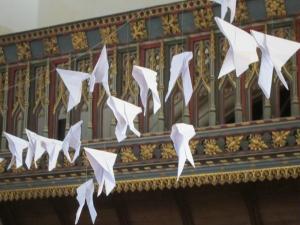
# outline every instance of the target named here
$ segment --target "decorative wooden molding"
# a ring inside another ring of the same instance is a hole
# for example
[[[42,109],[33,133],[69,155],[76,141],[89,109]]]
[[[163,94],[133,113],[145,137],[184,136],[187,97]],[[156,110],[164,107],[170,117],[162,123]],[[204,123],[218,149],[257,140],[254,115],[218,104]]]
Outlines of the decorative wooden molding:
[[[280,167],[264,169],[257,169],[234,172],[228,172],[210,173],[187,176],[182,176],[177,183],[176,181],[176,177],[165,177],[150,179],[142,179],[121,181],[117,181],[116,187],[114,193],[132,192],[141,191],[151,191],[169,189],[199,187],[205,185],[220,185],[237,183],[235,184],[262,181],[268,181],[281,179],[298,178],[300,173],[300,166],[292,166],[290,167]],[[34,188],[10,190],[4,190],[0,191],[0,202],[24,200],[43,198],[47,198],[75,196],[77,185],[73,184],[74,185],[48,186],[49,187]]]

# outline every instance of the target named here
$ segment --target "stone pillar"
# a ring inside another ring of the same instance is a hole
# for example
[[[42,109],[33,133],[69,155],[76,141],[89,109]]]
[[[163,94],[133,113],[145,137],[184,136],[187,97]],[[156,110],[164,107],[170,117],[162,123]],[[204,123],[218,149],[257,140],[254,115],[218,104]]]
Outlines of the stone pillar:
[[[263,116],[263,119],[270,119],[271,117],[271,105],[270,100],[265,97],[264,98]]]
[[[158,118],[158,131],[164,131],[164,65],[165,61],[164,48],[164,43],[165,42],[161,41],[160,48],[160,64],[159,69],[158,90],[159,94],[161,103],[161,107],[159,111],[157,112]]]
[[[3,90],[4,95],[3,106],[2,105],[3,110],[2,115],[3,120],[2,127],[2,131],[6,131],[7,119],[7,108],[8,90],[8,66],[6,66],[6,70],[5,74],[4,91]],[[1,148],[2,150],[6,148],[6,139],[2,132],[1,144]]]
[[[92,122],[93,114],[93,93],[89,93],[88,100],[88,117],[87,136],[88,140],[94,139],[93,138],[93,120]],[[93,68],[93,54],[91,50],[89,53],[90,64],[88,70],[88,72],[92,72]]]
[[[216,125],[216,116],[215,97],[215,41],[214,32],[212,31],[210,35],[210,77],[209,79],[210,83],[209,102],[209,126],[213,126]]]
[[[29,93],[30,83],[30,79],[31,69],[30,64],[28,61],[27,66],[25,80],[25,91],[24,96],[25,94],[24,103],[24,109],[23,126],[24,128],[22,133],[22,137],[25,138],[26,138],[26,135],[25,128],[27,128],[28,118],[29,99]]]
[[[49,101],[50,93],[49,89],[50,83],[50,61],[48,57],[47,61],[45,75],[45,96],[43,109],[44,111],[44,121],[43,136],[48,137],[48,119]]]
[[[290,87],[292,92],[291,95],[291,115],[294,116],[299,116],[300,112],[299,111],[299,107],[298,90],[298,85],[297,70],[297,66],[295,57],[293,58],[292,75],[292,82],[291,87]]]
[[[235,122],[238,123],[242,122],[242,114],[241,97],[241,90],[240,92],[241,88],[241,82],[239,77],[237,77],[236,80],[236,93],[235,110]]]

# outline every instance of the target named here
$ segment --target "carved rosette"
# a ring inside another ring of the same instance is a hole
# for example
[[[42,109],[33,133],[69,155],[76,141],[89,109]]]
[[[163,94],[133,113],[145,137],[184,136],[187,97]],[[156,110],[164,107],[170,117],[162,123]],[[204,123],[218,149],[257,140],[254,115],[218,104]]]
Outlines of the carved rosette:
[[[207,155],[216,155],[220,153],[222,153],[222,151],[218,145],[215,139],[205,139],[203,145],[204,143],[204,153]]]
[[[5,64],[6,62],[3,48],[1,46],[0,48],[0,64]]]
[[[265,4],[267,13],[267,17],[269,18],[280,17],[286,16],[286,13],[285,0],[265,0]]]
[[[241,142],[243,138],[242,134],[241,136],[236,136],[226,137],[226,151],[231,152],[235,152],[239,150],[241,145]]]
[[[154,155],[154,151],[157,145],[150,144],[152,145],[141,145],[140,148],[140,156],[142,160],[148,160],[152,159]]]
[[[213,25],[213,16],[214,18],[213,11],[211,5],[209,7],[205,8],[201,8],[193,11],[194,21],[195,26],[200,30],[206,30],[210,29]]]
[[[130,23],[131,33],[132,36],[135,41],[139,41],[143,40],[147,38],[147,34],[146,21],[144,20],[138,20]]]
[[[111,25],[113,26],[109,26],[102,28],[100,28],[100,34],[102,39],[102,43],[105,44],[110,45],[114,45],[119,43],[117,33],[117,26],[115,25]]]
[[[57,37],[55,36],[52,37],[44,38],[43,41],[44,50],[46,55],[51,55],[58,54],[59,52],[58,44],[57,39]]]
[[[181,33],[180,27],[178,21],[178,15],[176,14],[169,14],[161,17],[162,21],[162,26],[164,34],[165,35],[175,35]]]
[[[161,158],[164,159],[171,159],[176,157],[176,152],[171,143],[166,143],[168,144],[162,144],[161,147]]]
[[[86,34],[85,32],[79,32],[75,33],[72,33],[71,35],[73,48],[76,50],[82,50],[88,48],[88,44]]]
[[[251,134],[249,137],[249,149],[252,151],[261,151],[268,148],[267,144],[264,142],[262,136],[259,134]]]
[[[120,154],[121,162],[125,163],[129,163],[132,162],[137,161],[137,157],[134,154],[131,147],[123,147],[125,148],[121,148]]]
[[[276,148],[284,147],[285,146],[287,142],[287,138],[290,133],[290,131],[277,131],[275,132],[276,131],[272,132],[272,139],[273,147]]]
[[[30,60],[31,58],[31,51],[30,46],[28,42],[23,42],[16,44],[17,50],[17,54],[18,60]]]
[[[192,154],[193,156],[196,152],[197,144],[198,146],[199,142],[198,140],[192,140],[189,142],[189,146]]]
[[[249,17],[247,8],[246,1],[244,0],[240,0],[238,1],[237,2],[237,7],[236,11],[235,20],[239,23],[243,23],[247,21],[248,21]]]

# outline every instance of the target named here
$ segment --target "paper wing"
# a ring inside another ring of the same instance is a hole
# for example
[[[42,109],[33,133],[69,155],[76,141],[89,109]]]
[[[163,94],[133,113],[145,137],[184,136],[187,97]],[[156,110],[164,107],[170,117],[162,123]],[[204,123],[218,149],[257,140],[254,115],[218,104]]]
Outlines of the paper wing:
[[[172,126],[172,131],[170,136],[173,142],[178,158],[178,167],[177,180],[178,180],[183,170],[186,159],[190,162],[193,167],[195,167],[193,157],[189,146],[189,142],[192,137],[195,136],[195,131],[193,126],[191,125],[186,124],[182,123],[177,123]]]
[[[111,191],[112,191],[115,186],[115,179],[113,169],[114,164],[117,156],[116,154],[98,150],[84,147],[87,157],[94,171],[96,179],[99,185],[98,193],[98,197],[101,193],[103,188],[104,183],[105,185],[105,190],[107,196]]]
[[[69,96],[68,107],[67,111],[69,112],[71,109],[80,103],[82,91],[82,82],[90,78],[90,75],[87,73],[75,71],[60,69],[57,68],[56,70],[63,81],[69,92]]]
[[[12,155],[12,158],[10,163],[8,167],[9,170],[16,160],[16,168],[18,168],[22,166],[23,164],[23,159],[22,154],[24,149],[28,148],[28,141],[24,140],[20,138],[10,134],[6,132],[3,132],[3,133],[6,138],[8,142],[8,147]]]
[[[77,196],[76,198],[79,204],[79,207],[76,214],[75,224],[77,224],[86,200],[89,210],[90,214],[93,224],[94,224],[97,214],[93,202],[93,198],[94,188],[93,179],[91,179],[86,182],[82,184],[77,188],[76,193],[77,191]]]
[[[228,1],[227,5],[228,4],[227,6],[230,10],[231,15],[230,16],[230,22],[232,23],[234,20],[236,9],[236,0],[226,0]]]
[[[75,161],[78,157],[80,152],[81,140],[81,126],[83,122],[82,120],[76,123],[77,124],[72,125],[63,141],[63,146],[62,146],[64,154],[70,162],[74,163]],[[69,147],[72,147],[75,151],[75,153],[72,161],[70,158],[69,151]]]
[[[191,78],[189,67],[189,62],[193,57],[193,53],[191,52],[184,52],[184,63],[182,69],[182,73],[181,73],[183,88],[184,93],[185,105],[188,105],[189,102],[193,92],[193,90]]]
[[[107,100],[107,104],[112,111],[117,121],[117,124],[115,130],[115,134],[117,138],[118,142],[119,142],[125,139],[126,137],[127,123],[125,115],[125,111],[123,101],[119,99],[112,96],[109,96]]]
[[[181,52],[181,54],[174,55],[172,58],[170,72],[170,78],[168,86],[168,91],[165,98],[165,102],[166,102],[170,95],[176,83],[176,82],[180,75],[181,74],[184,60],[184,56]]]
[[[136,116],[142,112],[142,108],[135,105],[125,101],[123,101],[124,106],[125,116],[127,123],[130,129],[133,133],[139,137],[140,137],[140,132],[135,128],[134,124],[134,120]]]
[[[109,81],[109,66],[106,47],[105,44],[102,49],[101,53],[97,62],[95,66],[91,76],[94,77],[94,82],[90,82],[89,86],[90,90],[90,92],[93,92],[95,83],[102,83],[103,86],[108,96],[109,94],[110,96]]]
[[[215,20],[219,28],[224,35],[229,41],[230,47],[227,53],[219,75],[219,78],[225,75],[234,70],[236,70],[236,74],[238,77],[248,69],[250,64],[258,61],[257,51],[256,53],[257,44],[251,35],[243,30],[219,18],[215,17]]]
[[[157,72],[147,68],[138,66],[134,66],[133,69],[132,74],[134,78],[137,82],[140,88],[140,96],[144,109],[144,115],[146,115],[147,106],[148,94],[149,88],[151,91],[153,100],[154,108],[154,114],[158,111],[161,106],[160,100],[157,88]]]

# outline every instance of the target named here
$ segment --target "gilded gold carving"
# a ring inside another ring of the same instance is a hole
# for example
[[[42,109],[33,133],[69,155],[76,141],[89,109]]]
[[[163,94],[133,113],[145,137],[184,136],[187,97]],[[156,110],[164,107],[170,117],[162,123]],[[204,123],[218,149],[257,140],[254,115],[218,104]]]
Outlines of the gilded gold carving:
[[[197,89],[202,84],[207,92],[210,92],[210,83],[209,79],[210,69],[210,50],[209,52],[210,45],[208,40],[204,40],[206,41],[199,41],[199,42],[195,44],[195,55],[194,59],[195,63],[195,89]]]
[[[197,140],[192,140],[189,142],[189,146],[191,150],[192,155],[194,155],[196,152],[196,148],[199,143],[199,141]]]
[[[75,163],[71,163],[66,157],[64,157],[63,162],[63,167],[71,167],[75,165]],[[74,156],[74,152],[73,151],[69,151],[69,154],[70,156],[72,160]]]
[[[0,48],[0,64],[5,64],[6,62],[3,48],[1,46]]]
[[[132,73],[131,75],[132,71],[133,65],[137,65],[137,53],[135,52],[129,52],[122,54],[122,73],[123,77],[122,86],[122,98],[125,98],[129,96],[136,97],[138,94],[138,88],[136,82],[133,82]]]
[[[131,34],[134,40],[138,41],[143,40],[147,38],[147,34],[146,21],[144,20],[138,20],[130,23],[131,30]]]
[[[296,137],[296,141],[297,145],[300,145],[300,129],[297,129],[295,137]]]
[[[79,60],[77,63],[77,67],[79,71],[83,72],[87,72],[87,73],[91,72],[91,63],[89,59],[87,58],[85,59]],[[87,81],[83,81],[82,86],[82,98],[85,105],[86,106],[88,105],[89,93],[88,83]]]
[[[140,155],[142,160],[148,160],[152,159],[154,155],[154,151],[157,145],[150,144],[152,145],[141,145],[140,148]]]
[[[194,21],[195,26],[199,29],[202,30],[206,30],[210,29],[213,25],[213,19],[214,15],[213,14],[212,7],[210,6],[206,8],[204,8],[198,9],[193,11]]]
[[[290,134],[290,131],[277,131],[275,132],[276,131],[272,132],[272,137],[273,147],[277,148],[284,147],[286,144],[288,135]]]
[[[88,44],[87,39],[85,32],[76,32],[78,33],[73,33],[71,34],[72,40],[72,44],[74,49],[76,50],[80,50],[88,48]]]
[[[161,49],[157,48],[146,49],[146,58],[145,63],[146,67],[156,71],[159,71],[160,67],[160,50]]]
[[[55,114],[61,102],[64,108],[67,109],[67,104],[68,98],[67,100],[68,94],[66,88],[61,78],[57,79],[57,83],[56,88],[57,92],[55,93],[57,94],[55,103],[53,109],[53,114]],[[57,65],[58,68],[62,68],[67,69],[68,65],[68,63],[63,64]],[[57,77],[59,77],[58,74]]]
[[[241,142],[243,138],[242,134],[241,136],[230,136],[226,137],[226,151],[231,152],[235,152],[239,150],[240,148]]]
[[[169,14],[161,17],[162,19],[162,26],[164,33],[164,35],[173,35],[181,33],[178,21],[178,15],[176,14]]]
[[[238,1],[237,2],[237,6],[235,20],[240,23],[242,23],[248,21],[249,18],[248,13],[246,2],[245,0],[240,0]]]
[[[260,151],[268,148],[267,144],[264,142],[262,136],[258,134],[251,134],[249,137],[249,147],[251,151]]]
[[[147,179],[125,180],[117,181],[114,191],[118,193],[127,192],[157,190],[161,190],[181,187],[182,188],[186,188],[199,187],[203,185],[210,185],[240,183],[255,182],[257,181],[286,179],[291,178],[295,179],[299,177],[300,171],[300,167],[296,166],[292,166],[288,167],[282,167],[247,170],[228,172],[209,173],[185,176],[181,176],[180,180],[176,182],[176,177],[163,177]],[[7,190],[0,190],[0,202],[19,200],[26,200],[40,198],[69,197],[75,196],[78,184],[72,185],[53,186],[34,188]]]
[[[1,160],[0,167],[0,174],[4,172],[5,172],[6,162],[5,158],[2,162]]]
[[[15,84],[16,82],[15,92],[14,103],[12,113],[13,114],[19,109],[23,112],[25,112],[25,106],[26,102],[25,98],[26,94],[25,93],[27,90],[29,83],[29,75],[27,71],[27,69],[21,69],[15,72]]]
[[[265,0],[265,4],[267,13],[267,17],[270,18],[277,17],[281,17],[286,16],[285,0]]]
[[[204,142],[204,153],[207,155],[216,155],[220,153],[222,153],[222,151],[218,145],[217,144],[216,140],[214,139],[205,139]]]
[[[51,55],[60,53],[59,52],[58,44],[57,40],[57,37],[55,36],[51,37],[48,37],[43,39],[44,50],[45,50],[46,55]]]
[[[176,157],[176,152],[171,143],[165,143],[167,144],[162,144],[161,147],[161,158],[164,159],[171,159],[175,157]]]
[[[132,162],[137,161],[137,159],[132,150],[133,149],[129,147],[125,147],[121,149],[120,156],[122,157],[120,157],[122,162],[124,163],[128,163]]]
[[[31,59],[31,51],[30,46],[28,42],[24,42],[16,44],[17,50],[18,61],[19,60],[27,60]]]
[[[102,42],[103,44],[112,45],[118,44],[119,40],[118,42],[117,30],[117,26],[115,25],[111,25],[113,26],[109,26],[102,28],[100,28],[100,33],[102,38]]]
[[[47,99],[46,92],[46,88],[48,84],[47,79],[47,75],[46,66],[39,66],[41,67],[37,67],[35,73],[36,80],[35,99],[35,105],[33,109],[33,112],[36,112],[37,109],[40,104],[43,108],[45,106]]]

